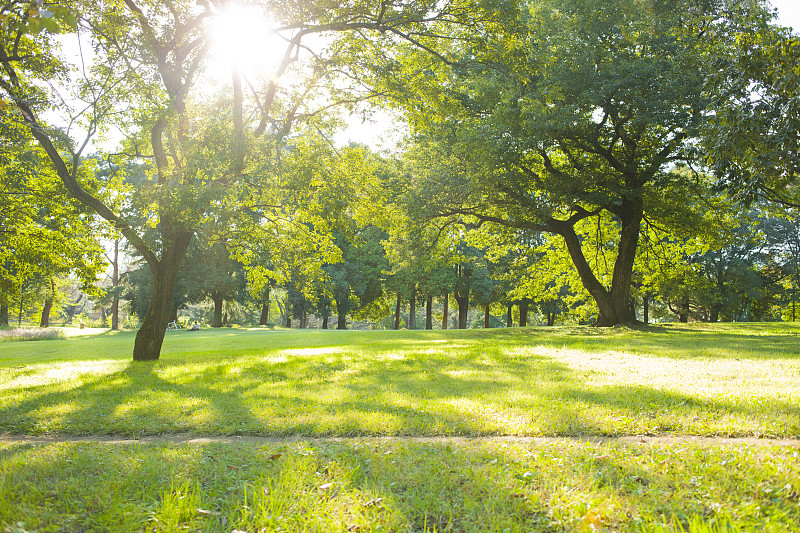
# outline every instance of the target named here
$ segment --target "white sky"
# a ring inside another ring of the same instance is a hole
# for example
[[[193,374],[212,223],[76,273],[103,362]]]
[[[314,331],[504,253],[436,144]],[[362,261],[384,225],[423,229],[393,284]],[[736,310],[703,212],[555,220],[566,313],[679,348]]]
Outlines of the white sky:
[[[769,0],[773,7],[778,8],[778,24],[791,27],[795,30],[795,33],[800,32],[800,0]]]

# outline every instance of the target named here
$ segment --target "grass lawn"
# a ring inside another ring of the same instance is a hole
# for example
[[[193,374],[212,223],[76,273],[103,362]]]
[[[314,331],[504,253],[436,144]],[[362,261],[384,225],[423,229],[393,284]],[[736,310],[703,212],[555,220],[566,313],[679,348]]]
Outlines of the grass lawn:
[[[130,359],[134,333],[104,334],[59,340],[0,344],[0,433],[85,435],[102,434],[137,436],[184,432],[203,435],[326,436],[388,435],[600,435],[669,434],[800,437],[800,327],[783,324],[762,325],[670,326],[641,331],[582,328],[440,331],[204,330],[198,333],[169,332],[160,361],[134,364]]]
[[[652,326],[646,330],[571,328],[542,328],[503,330],[366,332],[274,330],[226,330],[169,333],[159,362],[131,363],[132,333],[71,335],[64,340],[0,343],[0,434],[69,436],[88,435],[260,435],[298,438],[286,444],[102,444],[98,443],[0,444],[0,531],[456,531],[695,531],[800,531],[800,449],[789,447],[726,445],[707,446],[689,442],[653,445],[571,443],[533,444],[486,442],[459,443],[375,442],[361,437],[399,435],[694,435],[800,437],[800,327],[785,324]],[[338,443],[303,440],[312,436],[356,436],[355,442]]]

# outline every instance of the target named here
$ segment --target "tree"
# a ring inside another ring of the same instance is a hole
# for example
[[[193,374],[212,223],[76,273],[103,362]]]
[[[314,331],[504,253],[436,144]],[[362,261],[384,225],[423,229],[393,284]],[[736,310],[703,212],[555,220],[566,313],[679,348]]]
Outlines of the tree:
[[[26,125],[52,161],[57,174],[71,195],[113,225],[145,260],[152,277],[151,301],[135,340],[133,360],[158,359],[171,309],[171,303],[180,265],[199,223],[211,214],[223,219],[226,208],[239,209],[249,191],[275,190],[274,182],[260,183],[260,178],[276,176],[270,169],[286,148],[285,138],[302,122],[311,121],[333,103],[323,96],[341,73],[329,56],[306,54],[308,37],[317,34],[334,37],[384,31],[413,43],[415,31],[431,19],[469,11],[438,2],[416,2],[400,7],[383,4],[372,6],[357,1],[341,3],[282,4],[254,3],[254,7],[268,10],[286,47],[276,69],[263,81],[246,79],[235,60],[230,66],[230,83],[211,109],[202,105],[205,96],[201,82],[208,60],[210,24],[227,2],[119,0],[108,2],[75,2],[68,8],[42,10],[15,3],[3,6],[0,87],[16,108],[16,117]],[[148,162],[148,185],[134,190],[126,203],[116,206],[106,201],[81,178],[82,156],[93,133],[111,125],[122,126],[128,135],[124,155],[128,160]],[[95,54],[78,62],[79,78],[71,78],[67,66],[56,58],[52,32],[70,31],[77,26]],[[42,112],[49,106],[59,107],[62,124],[80,124],[88,134],[84,142],[76,142],[42,120]],[[286,217],[285,205],[256,202],[260,209],[252,211],[264,224]],[[50,78],[72,91],[70,95],[48,94],[41,80]],[[147,241],[137,220],[156,229],[156,239]],[[280,84],[292,70],[302,82]],[[68,106],[71,102],[81,103],[73,110]],[[249,88],[253,98],[244,98]]]
[[[565,2],[556,0],[523,6],[520,16],[509,24],[511,30],[489,36],[478,46],[463,49],[461,58],[450,65],[424,60],[417,52],[403,58],[409,85],[406,108],[417,134],[416,142],[427,147],[427,189],[434,191],[429,203],[430,215],[458,219],[467,224],[503,226],[550,233],[562,238],[579,278],[599,309],[595,325],[606,326],[635,321],[630,299],[633,270],[643,219],[657,219],[666,205],[674,205],[664,191],[693,186],[690,178],[670,171],[675,165],[697,161],[696,139],[703,133],[705,118],[712,110],[706,84],[715,72],[706,55],[710,47],[730,47],[736,34],[745,31],[751,13],[760,13],[760,7],[731,6],[715,1],[684,11],[682,2],[645,3],[587,0]],[[612,275],[606,282],[597,276],[585,254],[575,226],[604,216],[612,216],[616,229]]]
[[[709,79],[715,112],[709,117],[708,130],[703,147],[708,157],[708,162],[718,179],[718,187],[727,190],[736,198],[746,203],[751,203],[760,198],[785,206],[800,207],[798,180],[800,176],[800,137],[796,134],[800,128],[800,39],[788,29],[769,25],[770,13],[756,12],[750,15],[757,18],[753,27],[738,33],[734,47],[712,56],[716,74]]]

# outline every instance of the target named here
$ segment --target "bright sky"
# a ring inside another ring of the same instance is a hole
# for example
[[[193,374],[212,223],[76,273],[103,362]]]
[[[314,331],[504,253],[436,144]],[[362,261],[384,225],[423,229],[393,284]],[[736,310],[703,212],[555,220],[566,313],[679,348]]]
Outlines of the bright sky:
[[[792,27],[796,33],[800,33],[800,2],[797,0],[769,0],[773,7],[778,8],[778,24]]]

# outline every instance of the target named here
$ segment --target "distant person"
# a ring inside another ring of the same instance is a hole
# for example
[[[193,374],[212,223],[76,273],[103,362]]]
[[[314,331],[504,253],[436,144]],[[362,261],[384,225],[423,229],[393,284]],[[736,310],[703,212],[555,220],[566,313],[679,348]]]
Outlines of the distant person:
[[[199,325],[197,321],[195,321],[191,328],[190,327],[189,331],[199,331],[200,329]]]

